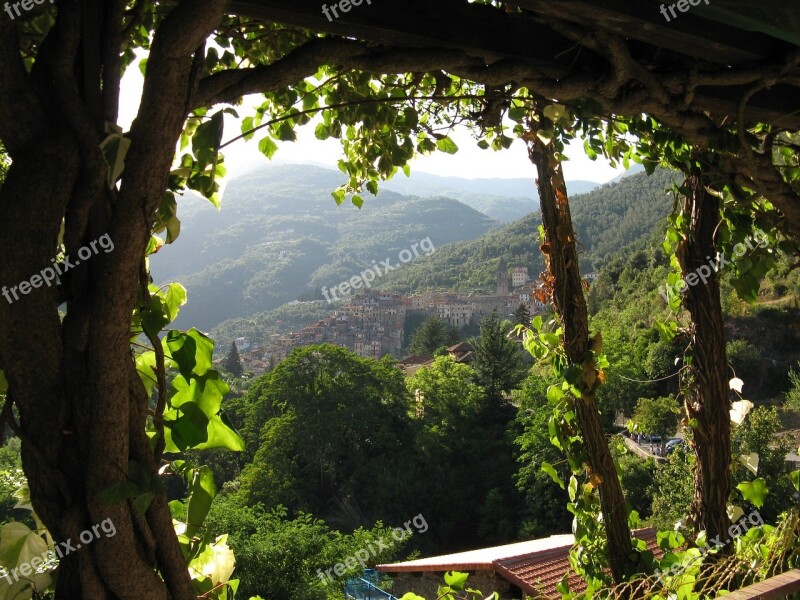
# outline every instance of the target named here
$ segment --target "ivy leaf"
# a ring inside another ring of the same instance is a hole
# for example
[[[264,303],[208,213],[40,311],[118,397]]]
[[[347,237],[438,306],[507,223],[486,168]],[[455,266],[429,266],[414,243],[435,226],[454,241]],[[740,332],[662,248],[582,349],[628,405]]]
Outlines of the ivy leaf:
[[[748,413],[753,409],[754,405],[753,403],[747,400],[741,400],[733,403],[730,411],[730,419],[734,426],[738,426],[742,424]]]
[[[176,362],[181,374],[187,381],[194,374],[198,376],[205,374],[211,367],[212,363],[213,341],[207,336],[199,332],[196,328],[192,328],[188,332],[170,331],[165,340],[166,348],[170,357]]]
[[[207,516],[213,500],[217,493],[217,489],[212,472],[209,467],[204,465],[192,471],[192,478],[189,488],[189,498],[187,506],[186,536],[193,537],[201,527]]]
[[[11,570],[18,565],[29,564],[33,558],[37,557],[41,558],[48,550],[47,543],[40,535],[22,523],[16,522],[9,522],[0,527],[0,562],[6,569]]]
[[[283,121],[272,128],[275,136],[278,139],[282,141],[289,141],[294,142],[297,138],[294,128],[289,122]]]
[[[245,443],[241,436],[236,432],[225,413],[221,412],[210,419],[207,428],[208,437],[207,441],[196,445],[194,449],[201,450],[215,448],[225,448],[237,452],[242,452],[245,448]]]
[[[556,124],[560,120],[568,115],[567,108],[561,105],[554,104],[548,106],[544,108],[543,112],[544,116]]]
[[[764,500],[769,490],[764,479],[762,478],[758,478],[751,482],[741,482],[736,486],[742,494],[744,499],[759,508],[763,506]]]
[[[684,537],[679,531],[660,531],[656,534],[658,546],[664,550],[669,550],[681,547],[686,542]]]
[[[743,465],[755,475],[757,475],[758,468],[759,464],[759,457],[758,453],[749,453],[751,454],[741,456],[740,461]]]
[[[187,379],[182,375],[176,376],[171,385],[175,392],[170,399],[171,408],[179,408],[189,401],[195,403],[209,419],[216,415],[219,411],[223,398],[231,389],[216,370],[210,370],[203,374]]]
[[[217,163],[219,150],[222,141],[224,128],[224,112],[218,111],[209,119],[198,126],[192,138],[192,150],[200,166],[200,170],[204,170],[206,166]]]
[[[122,134],[122,130],[116,125],[107,125],[106,130],[110,133],[100,145],[101,152],[108,167],[108,177],[107,182],[110,189],[113,189],[124,170],[125,164],[125,158],[131,146],[131,140],[127,138]]]
[[[177,452],[196,447],[208,440],[207,432],[209,419],[195,402],[186,402],[178,408],[165,411],[164,418],[165,439],[167,452]]]
[[[563,480],[559,476],[556,470],[553,465],[545,461],[541,466],[541,470],[550,476],[553,481],[560,486],[562,490],[566,488]]]
[[[462,591],[464,587],[468,578],[468,573],[459,572],[455,571],[448,571],[444,576],[444,580],[446,584],[455,590]]]

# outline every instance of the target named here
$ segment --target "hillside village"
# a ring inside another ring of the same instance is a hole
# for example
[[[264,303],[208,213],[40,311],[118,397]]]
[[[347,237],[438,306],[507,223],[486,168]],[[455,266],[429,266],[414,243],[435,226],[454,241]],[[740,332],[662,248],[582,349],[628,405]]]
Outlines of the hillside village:
[[[401,360],[405,346],[405,321],[408,313],[416,312],[427,317],[436,317],[459,330],[496,310],[501,315],[509,316],[522,303],[532,315],[542,312],[545,307],[536,292],[542,288],[542,282],[532,280],[527,267],[515,266],[509,270],[501,260],[497,274],[495,294],[462,294],[451,292],[428,292],[410,295],[372,289],[363,290],[334,311],[332,315],[295,331],[274,335],[265,345],[254,347],[254,341],[244,336],[235,340],[244,369],[260,375],[288,356],[293,349],[313,344],[330,343],[346,347],[362,357],[380,358],[387,354]],[[590,272],[585,278],[590,281],[598,274]]]

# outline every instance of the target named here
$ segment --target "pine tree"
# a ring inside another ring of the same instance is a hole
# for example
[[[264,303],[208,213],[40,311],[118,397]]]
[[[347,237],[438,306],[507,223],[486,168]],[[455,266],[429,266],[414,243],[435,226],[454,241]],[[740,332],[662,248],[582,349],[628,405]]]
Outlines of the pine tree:
[[[528,309],[524,303],[520,303],[514,313],[516,323],[528,327],[531,325],[531,315]]]
[[[458,342],[458,334],[455,328],[449,325],[442,320],[436,317],[430,317],[421,324],[414,333],[408,348],[413,354],[424,355],[433,355],[435,351],[443,346],[447,347]]]
[[[236,377],[242,377],[243,369],[237,347],[234,341],[232,343],[224,364],[225,368]]]
[[[523,362],[522,349],[518,343],[507,337],[510,327],[510,323],[500,321],[497,311],[493,310],[491,314],[482,320],[480,326],[480,337],[471,341],[474,348],[475,356],[474,367],[478,381],[485,389],[487,398],[490,402],[501,401],[503,393],[517,388],[526,376],[527,368]]]

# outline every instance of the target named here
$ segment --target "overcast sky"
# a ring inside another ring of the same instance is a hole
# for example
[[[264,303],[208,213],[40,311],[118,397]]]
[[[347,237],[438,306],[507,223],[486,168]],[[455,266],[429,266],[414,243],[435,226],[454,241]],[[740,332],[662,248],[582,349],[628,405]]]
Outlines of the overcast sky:
[[[463,127],[452,136],[460,149],[454,156],[439,152],[417,158],[411,163],[412,171],[420,171],[445,176],[469,178],[535,178],[535,170],[529,161],[524,144],[518,140],[507,150],[496,152],[477,148],[476,142]],[[338,140],[318,141],[314,135],[315,121],[298,130],[298,139],[295,143],[278,142],[280,148],[271,162],[259,152],[257,146],[259,138],[258,133],[249,141],[240,140],[223,150],[229,179],[255,169],[262,169],[271,163],[313,163],[335,169],[342,150]],[[604,183],[623,172],[622,168],[614,170],[602,158],[592,162],[584,154],[582,141],[576,141],[566,150],[570,160],[563,164],[566,180],[586,180]],[[127,131],[136,113],[141,95],[142,75],[135,63],[127,72],[123,81],[120,125]],[[224,143],[241,133],[239,123],[234,119],[226,116]],[[248,116],[248,111],[243,107],[237,107],[241,117]]]

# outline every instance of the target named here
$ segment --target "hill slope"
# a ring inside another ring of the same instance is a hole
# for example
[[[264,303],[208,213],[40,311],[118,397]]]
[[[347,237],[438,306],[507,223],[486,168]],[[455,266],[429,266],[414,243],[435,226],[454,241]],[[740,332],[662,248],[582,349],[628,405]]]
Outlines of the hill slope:
[[[413,172],[411,179],[400,176],[382,184],[382,188],[404,194],[421,196],[425,197],[438,195],[453,198],[491,217],[504,222],[512,222],[539,209],[539,201],[534,178],[490,179],[471,179],[452,177],[444,177],[422,172]],[[581,180],[567,181],[569,194],[579,194],[586,193],[599,186],[596,182]]]
[[[154,280],[159,283],[174,280],[182,282],[189,290],[189,303],[182,312],[175,326],[209,329],[226,319],[249,316],[303,297],[321,297],[320,288],[335,286],[377,262],[390,258],[396,263],[399,253],[426,238],[437,248],[448,243],[476,238],[498,225],[496,221],[452,199],[407,197],[385,190],[378,199],[368,198],[361,210],[348,203],[338,207],[329,195],[341,181],[341,173],[309,166],[286,165],[234,180],[226,190],[222,210],[218,213],[209,203],[190,197],[181,203],[182,234],[176,243],[163,249],[151,262]]]
[[[580,256],[582,271],[587,272],[599,269],[609,254],[650,235],[657,223],[671,211],[671,197],[663,191],[678,179],[678,175],[669,171],[658,171],[652,176],[640,173],[600,187],[588,193],[571,198],[571,211],[581,252]],[[544,267],[538,243],[538,227],[541,222],[540,214],[534,213],[499,230],[491,232],[476,240],[452,244],[439,250],[430,260],[412,264],[388,275],[380,284],[384,287],[398,291],[439,288],[488,292],[495,288],[497,264],[502,257],[508,266],[527,266],[530,274],[535,277]]]
[[[541,221],[537,212],[505,227],[491,231],[477,239],[438,246],[435,254],[406,265],[376,282],[379,287],[409,293],[419,289],[438,288],[489,292],[495,289],[497,263],[502,257],[508,266],[526,265],[534,278],[543,269],[537,229]],[[679,176],[673,172],[658,171],[650,177],[643,173],[627,177],[614,184],[607,184],[587,194],[574,197],[571,203],[577,234],[583,250],[580,259],[584,273],[598,268],[615,252],[628,245],[640,243],[651,236],[657,225],[671,210],[671,198],[664,192]],[[245,336],[261,342],[273,333],[297,328],[303,324],[322,318],[331,306],[323,302],[306,302],[284,306],[280,309],[222,323],[212,333],[218,342],[226,344],[236,337]]]

